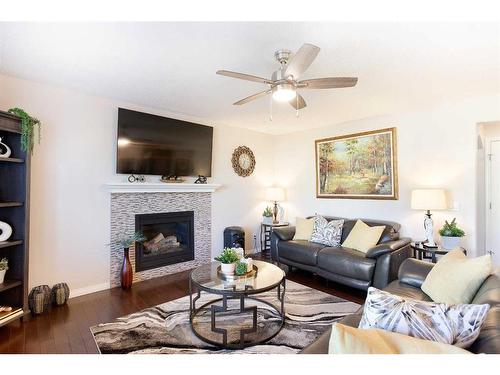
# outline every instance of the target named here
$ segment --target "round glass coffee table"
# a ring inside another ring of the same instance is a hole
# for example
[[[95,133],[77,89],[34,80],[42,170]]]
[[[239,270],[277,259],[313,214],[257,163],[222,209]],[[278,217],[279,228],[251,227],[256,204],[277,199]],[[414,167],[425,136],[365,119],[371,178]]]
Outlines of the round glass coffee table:
[[[223,280],[218,271],[220,263],[214,262],[198,267],[191,272],[189,280],[190,310],[190,321],[193,332],[200,339],[213,345],[229,349],[239,349],[250,346],[257,345],[269,340],[278,334],[282,327],[285,319],[284,304],[286,285],[285,272],[278,267],[270,263],[259,261],[253,261],[256,274],[250,277],[232,280]],[[196,307],[197,302],[201,305]]]

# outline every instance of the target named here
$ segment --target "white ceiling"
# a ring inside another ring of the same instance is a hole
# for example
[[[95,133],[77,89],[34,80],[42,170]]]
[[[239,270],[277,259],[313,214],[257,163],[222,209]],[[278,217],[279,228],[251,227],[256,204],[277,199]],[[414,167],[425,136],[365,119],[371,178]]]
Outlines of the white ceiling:
[[[161,109],[211,122],[243,127],[276,134],[329,125],[350,120],[438,105],[444,101],[500,92],[500,24],[307,23],[118,23],[98,24],[0,23],[0,73],[75,89],[91,94]],[[218,76],[215,70],[226,69],[267,77],[278,67],[273,52],[279,48],[298,49],[305,41],[322,47],[318,57],[302,78],[330,76],[357,76],[360,80],[355,88],[331,90],[305,90],[301,92],[309,105],[296,119],[294,110],[287,104],[273,104],[273,122],[268,122],[270,101],[264,98],[242,106],[233,106],[232,102],[264,89],[265,85]]]

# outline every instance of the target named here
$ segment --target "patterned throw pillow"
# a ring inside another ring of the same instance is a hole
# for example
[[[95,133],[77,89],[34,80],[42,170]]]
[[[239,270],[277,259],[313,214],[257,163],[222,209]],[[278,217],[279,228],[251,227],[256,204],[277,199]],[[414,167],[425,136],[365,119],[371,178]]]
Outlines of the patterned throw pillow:
[[[313,242],[329,246],[336,247],[340,245],[341,238],[344,221],[343,219],[336,220],[332,220],[328,222],[324,217],[320,216],[316,216],[314,219],[314,226],[310,241]]]
[[[486,304],[480,305],[468,304],[448,305],[443,303],[427,302],[404,298],[370,287],[368,291],[362,318],[358,328],[367,329],[376,328],[399,333],[422,339],[454,345],[465,349],[472,344],[479,335],[481,327],[485,319],[490,306]]]

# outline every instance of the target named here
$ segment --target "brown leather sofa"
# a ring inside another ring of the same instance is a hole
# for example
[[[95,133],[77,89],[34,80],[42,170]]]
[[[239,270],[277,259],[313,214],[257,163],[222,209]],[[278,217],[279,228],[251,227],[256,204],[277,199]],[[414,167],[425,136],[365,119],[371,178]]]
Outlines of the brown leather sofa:
[[[500,354],[500,275],[498,271],[486,279],[476,294],[471,303],[476,304],[489,304],[490,308],[485,322],[482,328],[479,336],[468,350],[474,353]],[[393,294],[408,298],[411,298],[423,301],[431,301],[431,298],[424,293],[420,288],[424,281],[427,275],[433,267],[432,263],[425,262],[414,259],[407,259],[402,264],[399,271],[398,279],[390,283],[384,290]],[[303,350],[301,354],[327,354],[331,330],[329,329],[314,342]],[[363,306],[355,314],[349,315],[343,318],[340,323],[353,327],[358,327],[362,314]]]
[[[295,230],[293,226],[274,229],[271,238],[271,258],[279,264],[283,264],[312,272],[327,279],[358,289],[367,290],[371,285],[381,289],[397,277],[397,273],[401,263],[412,255],[412,251],[409,238],[399,238],[400,224],[393,222],[360,219],[370,226],[386,226],[378,243],[366,253],[344,247],[331,247],[304,240],[293,240]],[[327,220],[344,219],[344,223],[341,241],[342,244],[356,223],[357,219],[350,219],[331,217],[326,217]]]

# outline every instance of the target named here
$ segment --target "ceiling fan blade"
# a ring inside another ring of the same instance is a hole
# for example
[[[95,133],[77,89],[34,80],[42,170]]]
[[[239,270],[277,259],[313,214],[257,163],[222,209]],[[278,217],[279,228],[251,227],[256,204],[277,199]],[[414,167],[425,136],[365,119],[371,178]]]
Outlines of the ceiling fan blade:
[[[252,75],[241,73],[224,70],[219,70],[215,73],[217,74],[225,76],[244,80],[262,83],[267,84],[273,84],[273,81],[260,77]]]
[[[289,101],[290,105],[297,110],[301,109],[307,106],[307,105],[304,99],[301,95],[297,93],[296,96],[296,97]]]
[[[270,91],[272,90],[266,90],[253,95],[249,96],[234,103],[232,104],[235,105],[242,105],[254,100],[262,97],[272,92]]]
[[[322,78],[312,79],[300,81],[297,83],[298,87],[308,89],[324,89],[339,88],[352,87],[357,84],[358,78],[356,77],[328,77],[326,78]]]
[[[305,72],[312,63],[318,54],[320,50],[320,48],[311,44],[305,43],[300,48],[292,57],[288,63],[285,72],[285,77],[292,75],[295,81],[301,74]]]

